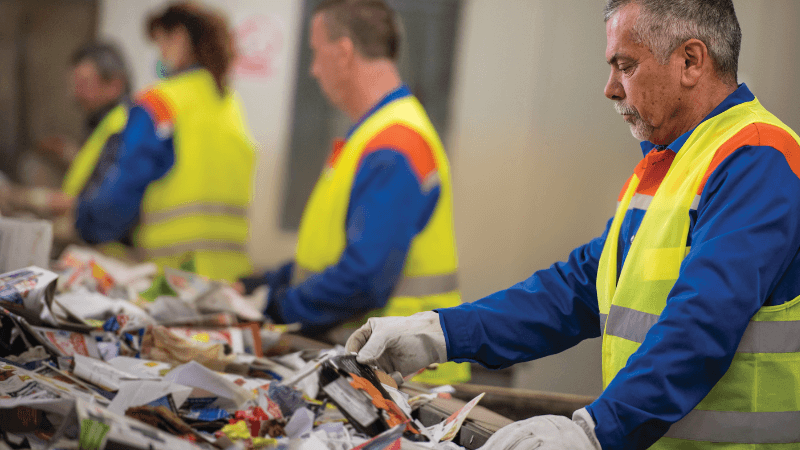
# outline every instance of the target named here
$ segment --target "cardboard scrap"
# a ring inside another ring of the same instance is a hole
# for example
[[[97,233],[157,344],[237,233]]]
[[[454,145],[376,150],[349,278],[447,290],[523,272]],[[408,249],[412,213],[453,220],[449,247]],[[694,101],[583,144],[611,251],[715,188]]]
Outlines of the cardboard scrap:
[[[427,428],[426,431],[434,442],[447,441],[451,441],[457,434],[470,412],[477,404],[484,395],[484,393],[481,393],[449,417],[443,422]]]

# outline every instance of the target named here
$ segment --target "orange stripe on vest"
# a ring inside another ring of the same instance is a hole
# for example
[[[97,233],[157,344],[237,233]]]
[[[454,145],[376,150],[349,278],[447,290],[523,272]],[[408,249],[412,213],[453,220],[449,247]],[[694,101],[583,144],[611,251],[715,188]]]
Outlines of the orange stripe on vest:
[[[738,149],[744,146],[770,146],[781,152],[785,157],[792,171],[800,178],[800,147],[790,134],[778,127],[770,124],[759,123],[748,125],[721,146],[717,151],[701,181],[697,194],[701,194],[709,177],[725,159]]]
[[[365,157],[375,151],[383,149],[389,149],[394,150],[404,155],[407,159],[413,171],[421,184],[432,172],[436,171],[436,164],[432,150],[422,136],[412,129],[403,125],[399,125],[395,124],[388,127],[375,136],[367,145],[362,155],[362,162]]]
[[[174,109],[167,98],[156,89],[151,89],[141,95],[137,103],[139,105],[146,109],[157,126],[166,123],[173,123],[174,117]]]
[[[640,179],[635,193],[653,196],[656,192],[667,173],[676,155],[673,151],[667,149],[659,152],[651,151],[639,162],[634,171],[635,176]],[[627,180],[619,195],[618,201],[621,201],[629,185],[631,178]]]

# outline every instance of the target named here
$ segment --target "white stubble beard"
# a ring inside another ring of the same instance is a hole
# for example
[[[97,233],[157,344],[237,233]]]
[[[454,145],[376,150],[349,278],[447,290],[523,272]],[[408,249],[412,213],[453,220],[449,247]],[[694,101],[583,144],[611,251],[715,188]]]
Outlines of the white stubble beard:
[[[616,112],[622,115],[632,115],[632,120],[626,120],[629,124],[632,136],[640,141],[644,141],[648,140],[654,131],[654,127],[645,121],[641,116],[636,109],[628,105],[623,104],[621,101],[617,101],[614,105]]]

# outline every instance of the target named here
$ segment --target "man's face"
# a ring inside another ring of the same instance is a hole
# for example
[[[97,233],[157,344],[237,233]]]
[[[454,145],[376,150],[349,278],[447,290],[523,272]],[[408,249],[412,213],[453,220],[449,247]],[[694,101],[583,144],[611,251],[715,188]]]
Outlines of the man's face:
[[[123,94],[123,89],[121,80],[104,80],[101,76],[94,62],[90,60],[84,60],[75,65],[72,72],[72,93],[75,100],[86,113],[91,113],[109,104],[119,98]]]
[[[666,65],[660,64],[646,46],[634,42],[632,31],[639,14],[639,5],[629,4],[616,13],[606,24],[607,36],[606,58],[611,68],[610,76],[604,91],[607,98],[615,101],[615,108],[630,125],[633,136],[640,140],[647,140],[660,145],[668,145],[684,131],[678,128],[681,111],[681,68],[682,60],[673,53]]]
[[[321,89],[331,103],[341,109],[345,96],[345,83],[346,75],[343,70],[342,49],[339,40],[330,40],[328,30],[323,14],[319,13],[313,16],[310,33],[310,45],[312,52],[312,60],[310,68],[310,73],[317,81]]]

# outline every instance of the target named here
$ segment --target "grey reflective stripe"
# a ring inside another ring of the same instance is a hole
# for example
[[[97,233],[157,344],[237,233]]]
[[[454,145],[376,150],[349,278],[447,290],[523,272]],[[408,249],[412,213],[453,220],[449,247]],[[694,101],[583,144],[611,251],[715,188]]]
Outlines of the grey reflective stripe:
[[[247,218],[247,208],[228,204],[209,202],[196,202],[194,203],[184,204],[170,209],[153,212],[147,212],[142,215],[142,222],[146,224],[151,224],[168,220],[188,215],[202,215],[223,216],[223,215]]]
[[[800,352],[800,321],[751,321],[748,325],[736,351],[738,353],[789,353]],[[608,317],[604,319],[601,314],[601,326],[606,322],[605,333],[640,343],[642,343],[648,331],[658,320],[660,316],[623,307],[612,305]]]
[[[457,273],[450,273],[450,274],[414,277],[403,277],[397,284],[391,295],[394,297],[404,296],[411,297],[418,297],[441,294],[451,292],[458,288]],[[316,272],[300,267],[295,266],[291,284],[296,285],[301,283]]]
[[[435,187],[440,185],[440,180],[439,175],[437,170],[432,171],[423,181],[421,186],[422,192],[426,194],[432,190]]]
[[[405,277],[399,281],[392,294],[393,298],[402,296],[411,297],[418,297],[441,294],[451,292],[458,288],[457,273],[451,273],[442,275],[413,277]]]
[[[600,317],[600,334],[603,335],[604,333],[605,328],[608,315],[606,314],[602,314],[601,312]]]
[[[693,211],[698,209],[701,196],[700,195],[696,195],[693,200],[692,204],[690,206],[690,210],[692,210]]]
[[[627,210],[634,209],[647,210],[652,202],[653,196],[644,194],[636,193],[632,197]],[[691,211],[697,210],[699,203],[700,199],[700,195],[696,195],[693,200],[692,204],[690,206]],[[618,201],[617,206],[621,203]]]
[[[682,419],[671,426],[664,437],[689,440],[745,444],[777,444],[800,443],[800,412],[795,411],[783,412],[742,412],[693,410]]]
[[[642,343],[648,331],[658,320],[660,316],[614,305],[612,305],[606,321],[605,333],[636,342]]]
[[[635,209],[646,210],[649,208],[654,196],[643,194],[636,193],[631,199],[628,209]]]
[[[244,243],[226,241],[210,240],[197,240],[156,248],[148,248],[143,250],[148,258],[157,258],[174,256],[193,251],[216,251],[231,252],[246,253],[247,249]]]
[[[800,322],[796,321],[751,321],[748,326],[737,349],[737,353],[789,353],[800,352]]]

